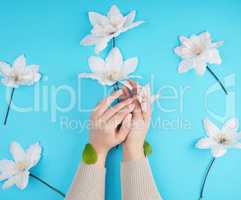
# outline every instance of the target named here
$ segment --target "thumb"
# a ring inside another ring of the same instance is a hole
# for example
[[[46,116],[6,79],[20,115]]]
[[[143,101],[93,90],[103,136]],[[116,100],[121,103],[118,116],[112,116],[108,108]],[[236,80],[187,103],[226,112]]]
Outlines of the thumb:
[[[118,143],[122,143],[126,138],[129,133],[131,128],[132,118],[132,114],[128,114],[124,119],[122,122],[120,129],[118,132],[116,138],[117,136],[117,139]]]

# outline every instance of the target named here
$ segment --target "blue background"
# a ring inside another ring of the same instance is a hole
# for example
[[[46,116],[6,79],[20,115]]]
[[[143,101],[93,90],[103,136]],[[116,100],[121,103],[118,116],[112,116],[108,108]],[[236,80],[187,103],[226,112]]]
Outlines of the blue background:
[[[204,172],[211,158],[209,152],[195,149],[194,145],[197,139],[205,135],[201,121],[204,117],[208,117],[221,126],[223,121],[236,114],[240,120],[241,82],[240,76],[241,70],[241,22],[241,0],[205,0],[201,1],[185,0],[172,0],[168,1],[160,0],[141,1],[137,0],[121,0],[117,1],[101,0],[50,0],[35,1],[25,0],[0,0],[0,60],[11,62],[19,55],[25,53],[30,64],[36,63],[41,65],[41,72],[49,79],[40,81],[40,111],[24,112],[11,111],[7,127],[0,125],[0,158],[11,158],[8,149],[9,144],[15,139],[25,147],[39,140],[44,149],[42,160],[32,171],[36,174],[61,190],[67,192],[81,157],[82,150],[87,141],[87,129],[81,130],[72,124],[72,128],[61,127],[61,117],[65,116],[72,120],[86,121],[89,117],[89,112],[80,111],[77,104],[67,113],[57,112],[57,122],[51,122],[52,90],[62,85],[71,86],[76,93],[79,89],[77,76],[79,72],[85,72],[89,71],[87,60],[89,56],[93,54],[93,47],[83,47],[79,45],[80,40],[89,32],[91,27],[88,20],[87,12],[91,10],[106,13],[112,4],[117,4],[126,15],[132,9],[137,10],[137,19],[143,19],[147,22],[139,27],[121,35],[117,40],[117,45],[122,51],[126,58],[138,55],[140,62],[136,74],[144,76],[143,83],[154,77],[154,90],[158,91],[162,86],[172,86],[177,92],[177,97],[169,100],[160,99],[154,106],[153,120],[157,119],[166,120],[186,120],[191,123],[191,128],[187,129],[179,127],[175,128],[161,127],[151,128],[148,138],[153,147],[153,154],[149,157],[158,188],[165,200],[197,200]],[[217,75],[224,78],[230,75],[233,81],[228,89],[231,96],[231,102],[227,107],[234,106],[234,111],[224,111],[226,99],[224,94],[219,88],[208,97],[208,105],[212,111],[224,117],[219,118],[209,113],[205,103],[206,92],[215,82],[208,72],[202,77],[198,77],[193,71],[182,75],[177,74],[177,67],[180,60],[173,52],[173,48],[178,45],[178,36],[202,32],[207,30],[212,34],[215,41],[224,40],[225,44],[219,50],[224,61],[219,67],[211,66]],[[232,149],[227,155],[221,158],[216,162],[208,180],[205,192],[205,199],[234,200],[241,200],[241,152]],[[31,200],[34,195],[35,200],[57,200],[62,198],[36,181],[31,179],[27,190],[21,191],[14,187],[8,190],[0,191],[0,199],[9,200],[18,199]],[[120,188],[119,167],[121,159],[121,149],[111,151],[107,163],[108,172],[107,177],[106,200],[120,199]],[[81,84],[80,103],[82,108],[91,109],[106,95],[102,87],[92,80],[83,80]],[[20,106],[33,106],[34,87],[22,87],[15,92],[14,103]],[[0,85],[0,119],[3,120],[7,106],[5,85]],[[68,105],[71,97],[63,90],[57,97],[57,103],[62,106]],[[190,87],[184,97],[183,113],[179,108],[180,94],[180,87]],[[164,90],[162,95],[174,95],[172,90]],[[161,107],[176,109],[171,112],[162,112]],[[47,89],[48,96],[43,99],[43,90]],[[44,104],[50,105],[48,109],[43,108]],[[108,50],[100,54],[104,57]]]

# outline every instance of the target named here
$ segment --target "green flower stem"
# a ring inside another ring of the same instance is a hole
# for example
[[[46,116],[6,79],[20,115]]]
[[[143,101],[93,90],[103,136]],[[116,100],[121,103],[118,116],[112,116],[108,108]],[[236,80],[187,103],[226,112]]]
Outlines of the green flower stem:
[[[115,48],[116,44],[115,37],[113,37],[112,42],[112,48]]]
[[[66,195],[62,192],[49,184],[45,181],[35,175],[31,173],[30,172],[30,177],[31,177],[37,180],[43,184],[51,189],[60,195],[65,198]]]
[[[202,184],[200,195],[199,200],[202,200],[203,199],[203,195],[205,186],[207,179],[207,178],[214,163],[216,159],[214,158],[213,157],[208,167],[206,174],[204,178],[204,180]]]
[[[227,96],[228,94],[228,93],[226,89],[221,81],[217,76],[210,68],[209,66],[206,67],[207,69],[214,78],[219,84],[225,93]]]
[[[11,94],[8,106],[4,121],[4,125],[8,124],[7,123],[7,120],[8,118],[11,105],[15,90],[15,88],[12,88]]]

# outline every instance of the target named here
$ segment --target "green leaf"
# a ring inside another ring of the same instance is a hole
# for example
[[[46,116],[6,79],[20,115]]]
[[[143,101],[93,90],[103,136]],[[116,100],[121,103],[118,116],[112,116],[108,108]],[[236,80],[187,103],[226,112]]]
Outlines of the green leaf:
[[[98,158],[97,153],[93,146],[90,144],[86,144],[85,148],[82,155],[83,159],[83,161],[87,164],[95,164],[97,162]]]
[[[149,156],[152,152],[152,147],[146,140],[144,143],[144,154],[145,156]]]

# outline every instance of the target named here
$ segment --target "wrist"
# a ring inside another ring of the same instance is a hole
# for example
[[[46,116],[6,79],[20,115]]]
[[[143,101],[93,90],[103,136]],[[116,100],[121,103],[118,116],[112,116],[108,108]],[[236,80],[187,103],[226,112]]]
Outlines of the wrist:
[[[105,163],[107,154],[99,153],[97,151],[97,154],[98,158],[96,163],[94,164],[97,166],[101,167],[105,167]]]
[[[123,160],[126,161],[138,160],[146,158],[145,157],[143,147],[144,146],[140,146],[140,147],[133,148],[123,147]]]
[[[105,167],[105,163],[108,152],[109,151],[101,148],[100,148],[96,145],[92,143],[92,145],[94,148],[97,154],[97,160],[95,164],[97,166],[101,167]]]

